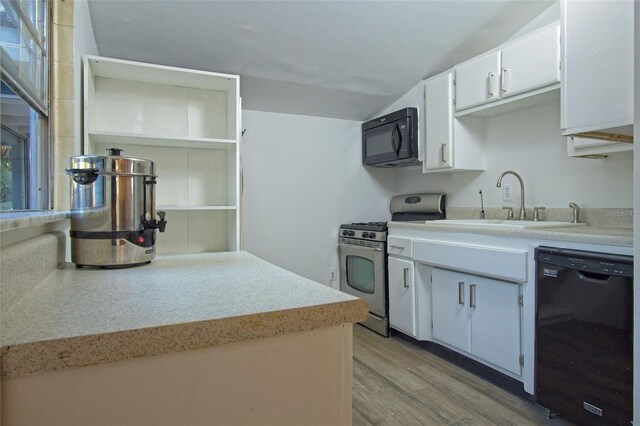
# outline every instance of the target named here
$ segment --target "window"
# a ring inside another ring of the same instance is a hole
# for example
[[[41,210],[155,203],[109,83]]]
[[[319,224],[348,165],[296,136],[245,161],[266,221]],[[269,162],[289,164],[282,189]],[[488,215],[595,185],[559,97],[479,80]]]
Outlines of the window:
[[[48,103],[49,92],[48,88],[47,5],[46,0],[0,0],[0,122],[1,126],[0,167],[0,210],[41,210],[50,208],[49,184]]]

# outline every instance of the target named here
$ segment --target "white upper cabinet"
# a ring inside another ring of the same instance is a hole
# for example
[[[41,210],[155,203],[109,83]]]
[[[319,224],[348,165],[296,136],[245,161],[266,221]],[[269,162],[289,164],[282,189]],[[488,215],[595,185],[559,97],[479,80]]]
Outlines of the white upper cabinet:
[[[502,48],[500,83],[500,97],[505,98],[516,95],[560,82],[560,30],[559,25],[553,25],[519,38],[512,42],[505,44]]]
[[[427,80],[425,84],[425,139],[426,143],[425,158],[423,165],[423,170],[431,170],[451,167],[453,136],[453,75],[450,71]]]
[[[425,158],[423,162],[423,173],[440,172],[447,172],[467,170],[485,170],[485,158],[482,145],[484,128],[484,121],[476,119],[467,119],[463,120],[454,118],[453,97],[453,71],[448,71],[428,79],[425,83]]]
[[[539,102],[546,102],[549,97],[533,97],[559,88],[560,77],[560,34],[559,23],[556,22],[515,39],[498,48],[456,66],[455,89],[455,109],[458,116],[473,114],[480,116],[490,116],[513,107],[508,105],[516,101],[523,101],[519,105],[533,104]],[[498,110],[499,105],[507,107]]]
[[[563,134],[568,135],[590,132],[597,132],[632,135],[633,111],[634,57],[633,53],[634,21],[634,1],[562,1],[563,32],[562,37],[562,54],[563,60],[561,96],[562,106],[562,124]]]
[[[123,149],[125,156],[142,158],[154,161],[158,178],[156,194],[157,209],[168,211],[166,232],[158,234],[158,254],[229,251],[238,250],[240,241],[240,175],[240,105],[238,76],[171,67],[88,55],[84,59],[83,104],[83,150],[85,154],[105,154],[106,148],[115,147]]]
[[[494,51],[479,56],[456,67],[456,110],[458,111],[490,102],[499,99],[500,57],[500,51]]]

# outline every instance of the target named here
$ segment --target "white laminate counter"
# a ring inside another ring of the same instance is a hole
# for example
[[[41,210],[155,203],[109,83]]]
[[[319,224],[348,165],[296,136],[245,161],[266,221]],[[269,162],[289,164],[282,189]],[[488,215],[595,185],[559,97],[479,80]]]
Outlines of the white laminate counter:
[[[368,308],[366,302],[284,270],[245,252],[157,257],[151,264],[123,269],[78,269],[69,264],[56,271],[20,302],[3,314],[0,332],[1,342],[1,371],[3,379],[71,367],[91,365],[138,357],[188,350],[334,325],[361,321],[367,318]]]
[[[420,221],[410,221],[406,222],[388,222],[389,230],[397,229],[465,233],[482,234],[510,238],[522,238],[544,240],[573,242],[578,243],[633,247],[633,228],[627,228],[586,226],[546,228],[516,228],[485,225],[454,225]]]

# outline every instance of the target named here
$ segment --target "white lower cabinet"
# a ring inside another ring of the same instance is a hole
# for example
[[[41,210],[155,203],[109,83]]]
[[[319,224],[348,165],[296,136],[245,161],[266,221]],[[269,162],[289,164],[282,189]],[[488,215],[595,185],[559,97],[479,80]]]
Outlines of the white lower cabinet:
[[[414,276],[414,265],[413,261],[392,257],[388,257],[388,264],[389,288],[389,318],[391,327],[417,338],[416,311],[416,292]]]
[[[433,338],[442,343],[471,355],[518,376],[521,375],[520,359],[521,355],[519,284],[436,268],[432,268],[432,304]]]

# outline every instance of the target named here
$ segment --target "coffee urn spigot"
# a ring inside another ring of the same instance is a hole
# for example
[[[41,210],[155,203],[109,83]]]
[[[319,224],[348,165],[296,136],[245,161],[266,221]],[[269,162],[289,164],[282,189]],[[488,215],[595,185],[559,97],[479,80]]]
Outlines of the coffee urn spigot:
[[[167,222],[165,219],[166,213],[163,211],[158,211],[157,214],[160,220],[152,219],[148,220],[143,216],[141,221],[144,229],[157,229],[161,232],[164,232],[166,227]]]

